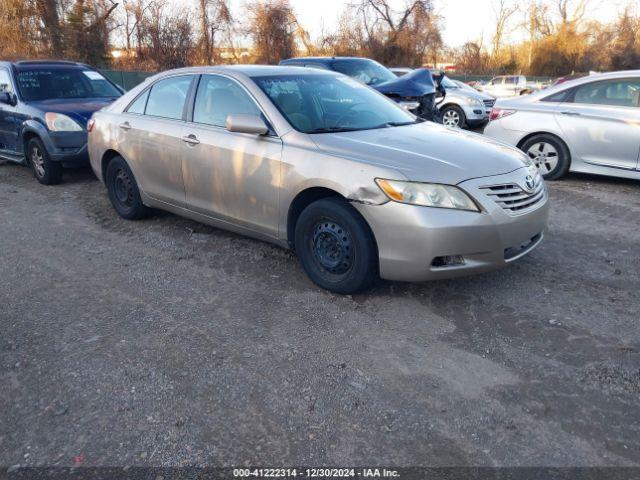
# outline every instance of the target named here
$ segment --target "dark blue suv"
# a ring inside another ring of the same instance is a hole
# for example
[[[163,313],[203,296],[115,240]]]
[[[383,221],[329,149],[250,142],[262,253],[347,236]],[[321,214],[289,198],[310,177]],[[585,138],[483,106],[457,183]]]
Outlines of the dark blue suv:
[[[38,182],[49,185],[61,182],[63,168],[88,164],[87,143],[87,123],[93,113],[107,105],[122,95],[123,91],[98,72],[83,64],[59,61],[22,61],[12,63],[0,61],[0,157],[20,163],[30,165]]]

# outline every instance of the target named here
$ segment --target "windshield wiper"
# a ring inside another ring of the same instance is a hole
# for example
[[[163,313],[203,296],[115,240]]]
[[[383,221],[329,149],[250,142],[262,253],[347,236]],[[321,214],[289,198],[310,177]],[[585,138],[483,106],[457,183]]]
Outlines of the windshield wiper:
[[[411,125],[419,123],[423,123],[425,121],[423,118],[417,117],[415,120],[411,121],[396,121],[388,122],[379,126],[379,127],[376,128],[393,127]]]
[[[317,128],[304,132],[310,134],[317,133],[328,133],[345,132],[363,130],[363,128],[347,127],[325,127],[321,128]]]

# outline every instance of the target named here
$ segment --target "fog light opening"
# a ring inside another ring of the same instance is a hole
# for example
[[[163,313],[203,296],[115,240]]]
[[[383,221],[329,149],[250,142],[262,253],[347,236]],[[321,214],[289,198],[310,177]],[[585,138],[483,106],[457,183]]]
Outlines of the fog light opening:
[[[432,263],[432,267],[447,267],[465,265],[464,257],[460,255],[453,255],[451,256],[440,256],[433,259]]]

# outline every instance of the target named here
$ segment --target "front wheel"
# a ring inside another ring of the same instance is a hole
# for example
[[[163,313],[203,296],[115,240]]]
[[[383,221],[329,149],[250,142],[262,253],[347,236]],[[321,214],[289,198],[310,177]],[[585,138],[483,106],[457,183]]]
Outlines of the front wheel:
[[[449,127],[458,128],[464,128],[466,124],[466,117],[463,111],[460,107],[453,105],[444,108],[441,115],[442,119],[442,124]]]
[[[26,156],[35,178],[43,185],[52,185],[59,184],[62,179],[63,168],[60,163],[52,160],[42,142],[39,138],[35,137],[28,141]]]
[[[362,216],[347,202],[339,198],[325,198],[312,203],[303,210],[296,224],[295,233],[295,251],[305,271],[312,281],[321,287],[336,293],[347,294],[358,292],[370,286],[378,277],[378,263],[377,250],[373,235]]]
[[[130,220],[140,219],[148,216],[150,210],[142,202],[137,183],[129,167],[124,159],[118,156],[113,158],[109,163],[106,170],[105,181],[108,191],[109,198],[116,212],[123,218]]]

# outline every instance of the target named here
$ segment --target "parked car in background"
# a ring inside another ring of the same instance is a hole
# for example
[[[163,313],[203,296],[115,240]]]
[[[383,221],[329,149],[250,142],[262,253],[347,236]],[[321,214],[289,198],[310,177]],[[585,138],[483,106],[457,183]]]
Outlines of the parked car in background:
[[[503,98],[523,95],[531,93],[535,88],[528,84],[525,76],[519,75],[513,76],[498,76],[481,86],[481,91],[496,98]]]
[[[495,102],[495,98],[469,88],[461,88],[458,83],[445,76],[440,80],[446,91],[444,99],[438,106],[443,124],[450,127],[457,127],[461,128],[470,127],[476,127],[484,124],[488,122],[491,110]]]
[[[60,61],[21,61],[16,63],[0,62],[0,157],[20,163],[30,165],[36,178],[40,183],[50,185],[60,183],[64,167],[88,164],[86,124],[93,112],[107,105],[120,96],[123,91],[98,72],[83,64]]]
[[[640,122],[640,71],[625,71],[588,76],[566,82],[528,96],[498,101],[492,110],[490,122],[484,131],[486,135],[522,149],[537,166],[546,179],[557,179],[571,171],[640,179],[638,157],[640,150],[640,137],[638,129]]]
[[[129,220],[144,217],[151,206],[294,249],[306,273],[319,286],[342,294],[367,288],[378,276],[392,280],[419,281],[480,272],[507,265],[531,251],[542,241],[548,214],[546,186],[524,154],[487,138],[419,120],[393,102],[351,78],[328,71],[290,67],[240,66],[191,68],[165,72],[147,80],[107,108],[95,113],[90,123],[89,146],[92,169],[106,185],[110,200],[120,216]]]
[[[437,120],[434,115],[438,112],[435,108],[436,88],[430,71],[424,68],[413,70],[399,78],[390,70],[374,60],[356,57],[301,57],[281,61],[279,65],[300,66],[334,71],[344,74],[361,82],[389,97],[409,111],[426,120]]]

